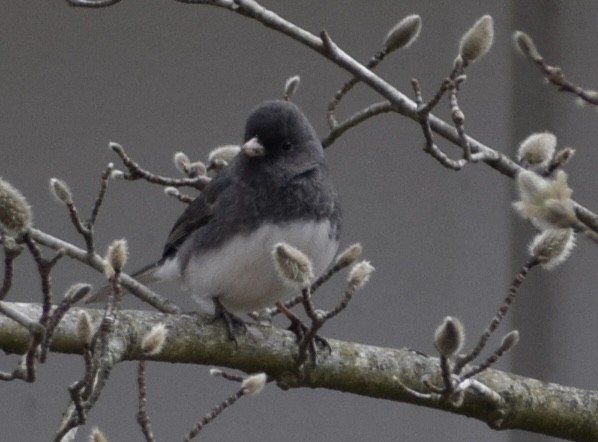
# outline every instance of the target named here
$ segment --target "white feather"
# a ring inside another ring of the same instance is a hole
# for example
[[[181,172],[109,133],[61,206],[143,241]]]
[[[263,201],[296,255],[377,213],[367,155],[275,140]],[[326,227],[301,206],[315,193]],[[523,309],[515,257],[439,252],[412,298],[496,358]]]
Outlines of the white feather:
[[[280,242],[285,242],[299,249],[311,259],[316,278],[322,273],[333,259],[338,247],[338,243],[329,221],[313,222],[300,221],[283,225],[266,224],[249,235],[236,235],[216,250],[210,250],[193,257],[181,274],[177,257],[167,261],[155,275],[160,279],[165,280],[180,279],[184,288],[190,292],[199,304],[205,306],[207,300],[217,297],[230,312],[247,312],[267,307],[297,291],[297,287],[283,280],[274,267],[272,252],[274,245]]]

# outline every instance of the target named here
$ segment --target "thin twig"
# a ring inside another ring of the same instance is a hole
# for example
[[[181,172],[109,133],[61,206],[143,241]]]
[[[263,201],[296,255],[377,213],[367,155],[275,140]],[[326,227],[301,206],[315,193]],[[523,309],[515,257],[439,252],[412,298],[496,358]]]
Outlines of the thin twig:
[[[235,402],[246,394],[245,389],[241,387],[238,391],[215,407],[207,414],[185,435],[184,440],[186,442],[190,441],[198,435],[205,426],[211,422],[227,408],[235,403]]]
[[[194,178],[181,178],[177,179],[160,176],[152,173],[144,169],[137,163],[128,156],[123,147],[115,143],[111,143],[110,147],[121,159],[123,163],[127,168],[129,173],[124,175],[124,179],[131,180],[143,179],[151,183],[165,186],[180,187],[186,186],[195,188],[201,190],[209,183],[210,178],[206,176],[198,176]]]
[[[536,258],[532,258],[522,266],[519,272],[512,282],[507,295],[502,304],[480,337],[475,347],[466,355],[458,357],[453,370],[454,374],[459,374],[465,365],[472,361],[478,356],[485,346],[492,333],[496,330],[506,315],[529,271],[540,263]]]
[[[393,106],[387,101],[373,104],[364,109],[354,114],[350,117],[340,123],[338,123],[331,129],[329,133],[322,141],[323,148],[327,148],[331,145],[346,132],[350,129],[377,115],[393,111]]]
[[[137,378],[138,390],[138,406],[137,421],[141,428],[143,434],[148,442],[153,442],[155,439],[151,426],[151,422],[147,412],[147,391],[145,377],[145,359],[140,359],[138,366],[138,374]]]
[[[16,258],[21,252],[23,248],[21,245],[17,244],[13,238],[6,236],[3,239],[2,244],[4,252],[4,275],[2,285],[0,288],[0,300],[4,299],[12,287],[13,271],[13,263]]]

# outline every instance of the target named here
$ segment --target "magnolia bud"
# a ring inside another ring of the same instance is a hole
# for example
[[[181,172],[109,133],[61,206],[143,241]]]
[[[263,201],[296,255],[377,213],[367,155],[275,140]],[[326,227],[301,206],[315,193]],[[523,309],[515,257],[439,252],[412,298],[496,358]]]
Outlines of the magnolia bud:
[[[463,36],[460,42],[459,53],[460,57],[465,61],[469,63],[476,61],[486,54],[492,46],[494,37],[493,18],[489,15],[485,15],[478,20]]]
[[[385,51],[389,53],[397,49],[409,47],[412,43],[416,41],[421,30],[421,17],[415,13],[404,18],[389,31],[385,39],[384,44]]]
[[[267,377],[265,373],[260,373],[253,375],[249,376],[244,379],[241,386],[244,391],[246,395],[256,395],[260,393],[264,387],[267,380]]]
[[[313,272],[312,264],[309,258],[302,252],[298,249],[286,243],[279,243],[274,246],[272,254],[276,268],[281,278],[290,282],[298,285],[302,288],[308,285],[314,277]]]
[[[463,345],[465,337],[464,336],[464,328],[459,319],[448,316],[443,321],[436,330],[434,334],[434,343],[435,347],[440,354],[446,357],[451,357],[459,352]]]
[[[163,349],[166,340],[167,332],[164,324],[160,323],[152,328],[143,338],[141,344],[141,349],[144,355],[151,356],[159,354]]]
[[[362,253],[362,247],[360,243],[356,243],[346,248],[346,249],[338,255],[335,261],[335,265],[341,267],[345,267],[352,264],[359,258]]]
[[[108,442],[108,440],[102,432],[96,427],[94,427],[91,432],[90,437],[90,442]]]
[[[519,340],[519,333],[517,330],[513,330],[507,334],[503,337],[500,345],[500,349],[504,352],[510,351],[510,350],[518,344]]]
[[[108,247],[105,259],[109,265],[113,270],[117,272],[121,272],[126,263],[128,255],[128,248],[127,243],[125,239],[119,239],[121,240],[116,240]]]
[[[60,202],[64,204],[72,204],[73,202],[72,198],[72,194],[67,184],[63,181],[59,179],[55,178],[50,178],[50,189],[53,196]]]
[[[20,233],[30,228],[31,224],[32,214],[31,209],[24,196],[8,182],[0,179],[0,226],[10,232]]]
[[[82,310],[79,315],[76,326],[77,335],[81,343],[86,346],[90,346],[92,341],[93,334],[92,330],[91,319],[89,315],[86,311]]]
[[[555,152],[557,141],[556,136],[548,132],[543,132],[541,133],[535,133],[527,137],[521,144],[518,150],[517,159],[524,168],[529,168],[533,170],[540,170],[545,168],[549,163],[553,157]]]
[[[349,284],[357,289],[362,289],[369,280],[372,274],[375,269],[370,263],[369,261],[361,261],[353,266],[349,273],[348,280]]]
[[[284,96],[286,100],[289,100],[296,92],[297,91],[300,84],[300,76],[299,78],[298,74],[287,79],[285,83],[284,90]]]
[[[538,61],[542,60],[542,57],[535,45],[535,44],[529,35],[521,31],[515,31],[513,34],[513,38],[515,45],[516,49],[523,55],[528,57],[534,61]]]
[[[173,158],[173,162],[175,166],[180,172],[185,174],[188,173],[189,165],[190,165],[190,161],[188,157],[185,153],[181,152],[176,152]]]
[[[530,254],[538,260],[546,270],[552,270],[567,259],[575,245],[575,236],[573,230],[568,227],[563,229],[554,229],[546,230],[536,236],[532,241],[529,247]]]

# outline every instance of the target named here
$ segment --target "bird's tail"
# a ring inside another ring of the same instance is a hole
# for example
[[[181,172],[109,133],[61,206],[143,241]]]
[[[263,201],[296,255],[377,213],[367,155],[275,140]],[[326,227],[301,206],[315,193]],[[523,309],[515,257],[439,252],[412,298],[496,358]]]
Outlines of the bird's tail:
[[[142,284],[147,285],[157,281],[158,279],[155,274],[162,264],[162,261],[157,261],[146,266],[131,274],[130,277]],[[106,302],[109,294],[112,289],[112,285],[105,285],[96,291],[89,294],[85,299],[85,304]]]

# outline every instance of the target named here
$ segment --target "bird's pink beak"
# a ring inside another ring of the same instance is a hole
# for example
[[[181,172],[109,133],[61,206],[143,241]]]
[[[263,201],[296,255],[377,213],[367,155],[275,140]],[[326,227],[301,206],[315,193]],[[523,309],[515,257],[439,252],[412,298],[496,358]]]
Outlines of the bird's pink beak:
[[[247,156],[251,158],[264,156],[265,152],[265,148],[259,141],[257,137],[253,137],[245,143],[243,145],[241,148],[241,152]]]

